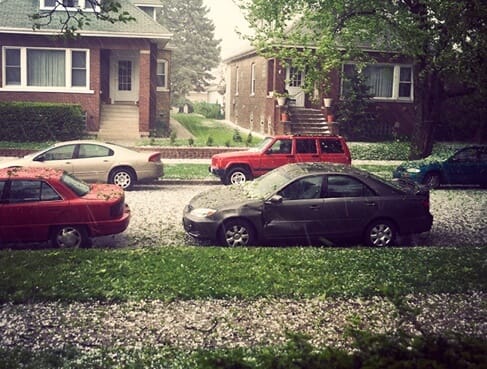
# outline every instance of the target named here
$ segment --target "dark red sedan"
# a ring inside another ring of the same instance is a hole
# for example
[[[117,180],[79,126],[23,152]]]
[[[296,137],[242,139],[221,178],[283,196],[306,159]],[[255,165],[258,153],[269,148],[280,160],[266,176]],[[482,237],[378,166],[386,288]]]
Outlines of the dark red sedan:
[[[96,184],[90,185],[60,170],[44,168],[23,168],[0,169],[0,243],[50,241],[52,246],[64,248],[73,248],[90,246],[90,237],[114,234],[122,232],[127,228],[130,220],[130,210],[125,201],[124,191],[119,186],[108,184]]]

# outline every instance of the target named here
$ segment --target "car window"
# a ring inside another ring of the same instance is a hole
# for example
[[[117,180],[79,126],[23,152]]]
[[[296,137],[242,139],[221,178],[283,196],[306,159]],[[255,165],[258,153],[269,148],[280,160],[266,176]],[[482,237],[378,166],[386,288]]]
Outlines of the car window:
[[[0,199],[1,201],[2,197],[3,190],[5,186],[6,181],[0,181]]]
[[[53,188],[48,184],[42,181],[36,180],[15,180],[11,181],[9,194],[7,198],[8,202],[13,203],[17,203],[39,201],[47,201],[60,200],[61,198]]]
[[[458,152],[453,156],[453,160],[457,162],[474,162],[479,160],[478,156],[478,152],[476,148],[468,148]]]
[[[310,177],[301,178],[293,182],[281,190],[278,194],[287,200],[293,200],[312,199],[321,197],[322,190],[323,176],[308,176]]]
[[[296,139],[296,153],[317,153],[316,143],[316,139]]]
[[[74,150],[76,145],[72,144],[73,145],[66,145],[54,148],[38,156],[35,160],[37,160],[41,158],[44,160],[65,160],[72,159]]]
[[[479,151],[479,160],[484,163],[487,163],[487,148],[481,148]]]
[[[322,153],[344,153],[341,141],[336,139],[320,139],[319,142],[320,149]]]
[[[61,179],[62,182],[75,193],[79,196],[83,196],[89,192],[90,188],[90,186],[84,182],[69,174],[65,172],[62,176]]]
[[[80,144],[79,148],[78,157],[81,158],[89,158],[100,157],[113,156],[114,152],[109,148],[104,146],[93,144]]]
[[[292,145],[292,140],[290,139],[279,139],[274,142],[274,143],[268,151],[269,154],[289,154],[291,153]]]
[[[352,177],[343,175],[329,175],[327,179],[327,185],[326,198],[352,197],[375,196],[372,190],[360,181]]]

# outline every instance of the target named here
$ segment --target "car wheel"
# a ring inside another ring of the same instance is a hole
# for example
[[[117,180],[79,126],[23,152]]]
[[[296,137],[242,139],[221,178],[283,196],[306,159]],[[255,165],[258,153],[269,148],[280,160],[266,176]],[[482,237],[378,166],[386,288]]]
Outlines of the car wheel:
[[[396,227],[391,222],[384,220],[376,220],[369,225],[366,230],[365,237],[365,243],[370,246],[377,247],[387,247],[392,245],[395,243],[396,235]]]
[[[115,168],[110,174],[109,179],[109,183],[115,184],[125,190],[129,190],[134,185],[135,181],[135,175],[133,170],[129,168]]]
[[[226,176],[225,184],[241,184],[246,182],[247,181],[252,179],[250,172],[246,169],[241,167],[236,167],[229,170]]]
[[[431,188],[435,189],[439,187],[440,183],[440,177],[438,173],[427,173],[424,178],[423,183],[425,185]]]
[[[67,226],[56,227],[51,234],[50,240],[53,247],[64,248],[73,248],[88,247],[91,245],[91,241],[87,235],[85,228],[82,226],[75,226],[65,225]]]
[[[223,245],[231,247],[244,246],[249,246],[255,244],[256,234],[252,225],[247,221],[243,219],[233,219],[224,223],[220,231],[220,241]]]

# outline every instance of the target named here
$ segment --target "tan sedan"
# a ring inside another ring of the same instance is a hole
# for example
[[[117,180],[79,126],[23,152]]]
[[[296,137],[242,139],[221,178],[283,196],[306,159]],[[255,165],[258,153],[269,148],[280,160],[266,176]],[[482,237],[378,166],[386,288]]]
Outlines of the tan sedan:
[[[90,140],[79,140],[58,143],[46,149],[15,160],[1,162],[1,168],[16,167],[49,167],[64,170],[88,182],[103,182],[116,184],[124,189],[129,189],[137,182],[162,179],[163,173],[163,167],[160,152],[143,153],[113,144]]]

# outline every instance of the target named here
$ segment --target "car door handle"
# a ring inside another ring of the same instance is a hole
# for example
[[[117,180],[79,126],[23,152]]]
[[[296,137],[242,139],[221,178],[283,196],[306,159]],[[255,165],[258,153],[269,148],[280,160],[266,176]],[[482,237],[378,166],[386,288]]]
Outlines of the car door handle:
[[[320,205],[310,205],[309,208],[313,210],[318,210],[320,207]]]
[[[367,206],[377,206],[377,203],[373,201],[366,201],[365,204]]]

